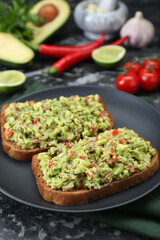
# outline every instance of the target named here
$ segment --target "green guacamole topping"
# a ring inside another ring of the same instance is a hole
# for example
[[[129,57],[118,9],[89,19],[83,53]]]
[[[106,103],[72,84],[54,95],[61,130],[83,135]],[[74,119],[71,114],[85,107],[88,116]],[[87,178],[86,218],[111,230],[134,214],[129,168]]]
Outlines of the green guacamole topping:
[[[5,110],[6,122],[4,126],[5,128],[5,135],[7,139],[14,142],[18,145],[25,149],[32,149],[38,147],[43,148],[57,144],[57,142],[72,141],[80,139],[82,137],[91,136],[95,136],[99,133],[106,130],[110,127],[110,120],[107,113],[102,105],[99,101],[99,95],[90,95],[86,97],[74,96],[68,97],[60,97],[59,101],[55,98],[56,99],[47,99],[39,102],[29,101],[22,103],[13,103]]]
[[[97,137],[86,137],[74,143],[61,143],[54,147],[50,148],[47,152],[38,154],[38,157],[43,175],[43,177],[47,185],[54,189],[60,189],[64,191],[68,191],[74,189],[100,189],[103,185],[116,180],[120,180],[129,177],[131,174],[145,170],[150,166],[151,159],[155,154],[155,149],[151,146],[149,141],[146,141],[139,137],[133,130],[129,130],[125,128],[120,128],[118,129],[106,131]]]

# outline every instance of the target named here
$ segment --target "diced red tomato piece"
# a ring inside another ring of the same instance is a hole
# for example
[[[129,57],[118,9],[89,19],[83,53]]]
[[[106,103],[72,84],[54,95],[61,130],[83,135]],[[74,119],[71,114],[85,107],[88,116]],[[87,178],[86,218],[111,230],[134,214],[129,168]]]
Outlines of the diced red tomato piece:
[[[108,116],[107,112],[105,111],[101,111],[99,115],[99,117],[103,117],[101,118]]]
[[[114,149],[112,147],[109,151],[109,155],[112,155],[114,151]]]
[[[120,144],[126,144],[126,142],[124,138],[120,138],[119,141]]]
[[[33,142],[34,144],[39,143],[39,139],[35,139]]]
[[[67,152],[66,155],[70,158],[74,157],[75,155],[76,157],[76,152],[71,150]]]
[[[72,148],[72,145],[70,143],[66,142],[63,144],[68,148]]]
[[[96,141],[98,141],[99,140],[97,136]]]
[[[80,124],[83,124],[83,120],[80,120]]]
[[[119,135],[120,131],[119,133],[119,130],[115,129],[114,131],[113,129],[112,135],[115,136]]]
[[[5,132],[5,134],[7,138],[11,138],[12,137],[14,133],[11,128],[8,128]]]
[[[117,157],[116,155],[113,159],[112,157],[112,161],[115,162],[119,159]]]
[[[92,131],[92,135],[96,134],[95,133],[96,128],[95,127],[93,124],[91,127],[90,127]]]
[[[106,160],[101,161],[107,163],[109,162]]]
[[[85,159],[81,156],[79,156],[80,159]]]
[[[95,100],[95,96],[92,96],[92,100],[96,101]]]
[[[28,101],[29,106],[30,105],[36,101]]]
[[[75,96],[71,96],[71,100],[74,101],[74,99],[77,97]]]
[[[77,139],[75,140],[79,140],[80,138],[80,136],[78,134],[75,138]]]
[[[95,167],[95,168],[99,167],[97,166],[99,165],[94,162],[92,162],[90,166],[91,168]]]
[[[40,121],[40,118],[35,119],[37,120],[32,120],[32,124],[36,124],[35,125]]]
[[[51,168],[54,162],[53,160],[50,160],[48,167]]]

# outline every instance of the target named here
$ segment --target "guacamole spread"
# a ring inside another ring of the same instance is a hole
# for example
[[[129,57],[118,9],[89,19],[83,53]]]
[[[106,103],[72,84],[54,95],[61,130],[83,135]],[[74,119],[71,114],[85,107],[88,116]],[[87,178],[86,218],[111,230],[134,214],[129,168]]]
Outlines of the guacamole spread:
[[[107,113],[102,105],[99,101],[99,95],[90,95],[86,97],[74,96],[68,97],[60,97],[59,101],[55,98],[56,99],[47,99],[39,102],[29,101],[22,103],[13,103],[5,110],[6,122],[4,126],[5,130],[5,135],[7,139],[14,142],[18,145],[25,149],[33,149],[37,147],[44,148],[57,144],[57,142],[72,141],[78,140],[82,137],[91,136],[96,136],[100,132],[107,130],[110,126],[110,120]]]
[[[47,185],[51,187],[51,189],[60,189],[64,191],[68,191],[74,189],[100,189],[103,185],[111,182],[115,180],[120,180],[128,177],[132,174],[147,169],[150,165],[151,159],[155,154],[155,149],[151,146],[149,141],[146,141],[139,137],[133,130],[129,130],[125,128],[121,128],[117,129],[111,130],[100,133],[98,137],[86,137],[76,142],[72,143],[67,142],[58,144],[58,145],[49,149],[48,152],[38,154],[38,159],[43,173],[43,177]]]

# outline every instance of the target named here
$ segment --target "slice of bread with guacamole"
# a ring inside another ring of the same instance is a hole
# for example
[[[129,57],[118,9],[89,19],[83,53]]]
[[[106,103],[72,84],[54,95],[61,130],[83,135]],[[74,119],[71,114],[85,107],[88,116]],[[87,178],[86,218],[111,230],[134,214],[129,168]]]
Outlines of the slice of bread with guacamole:
[[[32,161],[32,170],[35,177],[38,188],[41,195],[46,201],[53,202],[56,204],[68,206],[85,204],[92,201],[97,200],[129,188],[145,181],[155,174],[159,167],[159,160],[158,151],[152,146],[150,142],[145,140],[132,130],[128,130],[127,128],[121,128],[117,129],[113,129],[99,134],[98,137],[89,137],[87,136],[73,143],[70,142],[60,143],[52,147],[47,151],[33,156]]]
[[[40,152],[47,151],[48,147],[55,146],[60,142],[73,142],[85,137],[96,136],[100,133],[113,128],[113,120],[105,105],[99,95],[96,94],[83,97],[77,96],[65,97],[61,96],[58,101],[55,97],[55,99],[47,99],[39,102],[29,101],[22,103],[20,102],[4,105],[1,112],[1,133],[3,150],[12,158],[22,161],[27,161],[31,160],[32,156]]]

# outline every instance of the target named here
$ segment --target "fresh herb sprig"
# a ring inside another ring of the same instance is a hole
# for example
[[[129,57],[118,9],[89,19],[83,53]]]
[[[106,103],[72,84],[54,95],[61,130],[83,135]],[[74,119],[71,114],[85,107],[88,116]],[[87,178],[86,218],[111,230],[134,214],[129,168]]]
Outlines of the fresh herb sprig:
[[[5,32],[14,34],[16,37],[23,41],[31,41],[33,38],[33,29],[26,24],[29,22],[36,26],[40,25],[41,21],[37,15],[30,14],[30,11],[33,6],[33,4],[29,3],[25,3],[25,0],[12,0],[12,5],[9,5],[1,1],[0,2],[0,32]]]

